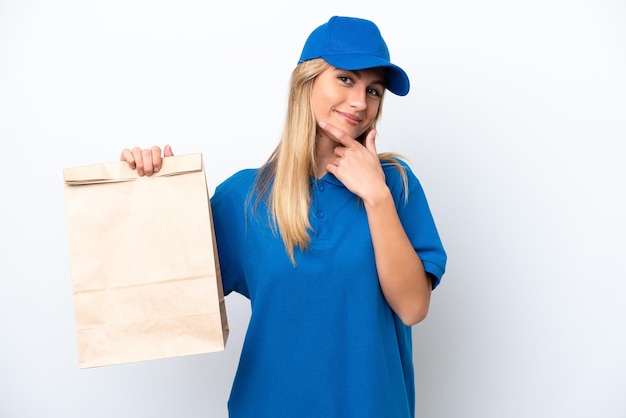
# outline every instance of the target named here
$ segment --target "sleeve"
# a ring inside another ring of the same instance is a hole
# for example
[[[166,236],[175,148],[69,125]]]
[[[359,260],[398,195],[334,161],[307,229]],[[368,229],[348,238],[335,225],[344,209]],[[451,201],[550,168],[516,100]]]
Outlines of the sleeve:
[[[225,296],[234,291],[244,296],[249,297],[244,275],[241,266],[239,256],[244,226],[243,214],[245,209],[244,202],[237,198],[232,189],[233,185],[229,180],[218,186],[211,200],[211,207],[223,289]]]
[[[393,194],[398,214],[408,237],[423,263],[426,272],[431,275],[433,289],[437,287],[440,283],[446,267],[447,255],[443,246],[423,189],[417,177],[406,163],[400,162],[406,174],[407,180],[407,185],[405,189],[403,179],[395,167],[384,168],[388,184]]]

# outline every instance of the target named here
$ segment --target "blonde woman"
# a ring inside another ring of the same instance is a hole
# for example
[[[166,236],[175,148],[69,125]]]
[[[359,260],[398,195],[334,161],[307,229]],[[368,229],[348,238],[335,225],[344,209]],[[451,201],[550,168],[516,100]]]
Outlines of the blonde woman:
[[[390,61],[388,49],[376,25],[368,20],[336,16],[313,31],[305,43],[299,63],[292,73],[286,121],[279,144],[262,168],[239,171],[217,187],[211,200],[224,292],[237,292],[251,300],[251,317],[228,405],[230,417],[278,418],[335,417],[414,417],[414,395],[411,326],[426,318],[432,291],[440,282],[447,258],[420,183],[407,164],[393,154],[378,155],[375,142],[376,128],[386,90],[403,97],[410,90],[407,73]],[[149,175],[161,168],[161,148],[124,150],[121,157],[142,174]],[[169,145],[162,150],[165,157],[173,154]]]

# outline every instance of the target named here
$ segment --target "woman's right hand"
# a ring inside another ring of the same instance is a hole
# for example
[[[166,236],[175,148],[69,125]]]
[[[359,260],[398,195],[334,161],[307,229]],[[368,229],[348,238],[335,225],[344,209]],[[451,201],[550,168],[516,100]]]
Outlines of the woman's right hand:
[[[138,147],[131,148],[132,150],[127,148],[122,151],[120,159],[122,161],[126,161],[132,169],[136,169],[139,176],[149,176],[157,172],[161,169],[162,163],[161,148],[157,146],[154,146],[149,149],[142,149]],[[163,157],[174,156],[170,145],[165,145],[163,151]]]

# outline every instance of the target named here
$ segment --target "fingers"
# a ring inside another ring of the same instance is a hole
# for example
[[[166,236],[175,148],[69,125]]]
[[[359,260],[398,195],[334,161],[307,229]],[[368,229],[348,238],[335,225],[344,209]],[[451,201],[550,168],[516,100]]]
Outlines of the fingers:
[[[160,147],[156,146],[154,146],[150,149],[151,159],[152,161],[153,173],[156,173],[160,171],[162,164],[161,151]]]
[[[327,124],[325,128],[325,132],[333,135],[338,139],[342,139],[339,145],[334,148],[334,158],[326,167],[326,171],[334,175],[351,191],[362,198],[370,193],[377,185],[381,184],[381,179],[384,184],[384,175],[378,155],[375,143],[376,133],[374,129],[367,133],[363,145],[355,140],[352,144],[345,139],[347,135],[339,133],[335,134],[335,130]]]
[[[329,135],[342,145],[346,147],[350,147],[359,143],[355,139],[346,134],[345,132],[338,128],[330,124],[325,121],[321,121],[318,125],[322,129]]]
[[[133,154],[130,149],[126,148],[121,153],[120,161],[126,161],[129,165],[131,169],[135,169],[136,167],[135,159]]]
[[[344,147],[348,148],[353,147],[360,143],[340,129],[324,121],[319,122],[319,127],[338,142]],[[372,129],[367,135],[365,141],[365,146],[372,154],[377,155],[377,151],[375,145],[375,138],[377,133],[375,129]]]
[[[375,145],[375,141],[377,132],[373,129],[367,134],[365,141],[365,145],[368,150],[374,155],[378,155],[377,150]]]
[[[142,149],[138,147],[131,148],[132,150],[127,148],[122,151],[120,159],[122,161],[126,161],[131,169],[136,169],[139,176],[149,176],[160,171],[162,165],[161,148],[157,146],[154,146],[149,149]],[[163,157],[174,156],[170,145],[166,145],[164,148]]]
[[[153,174],[154,173],[153,154],[151,149],[143,149],[142,151],[141,149],[143,164],[143,175],[148,175],[149,176]],[[140,176],[142,175],[139,171],[140,171],[138,166],[137,170]]]

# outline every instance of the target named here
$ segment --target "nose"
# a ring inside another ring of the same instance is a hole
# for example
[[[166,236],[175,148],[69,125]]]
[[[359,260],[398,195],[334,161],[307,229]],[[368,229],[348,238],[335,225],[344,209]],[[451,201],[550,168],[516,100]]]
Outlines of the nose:
[[[356,110],[364,110],[367,106],[367,93],[365,89],[353,88],[350,93],[349,102],[350,106]]]

